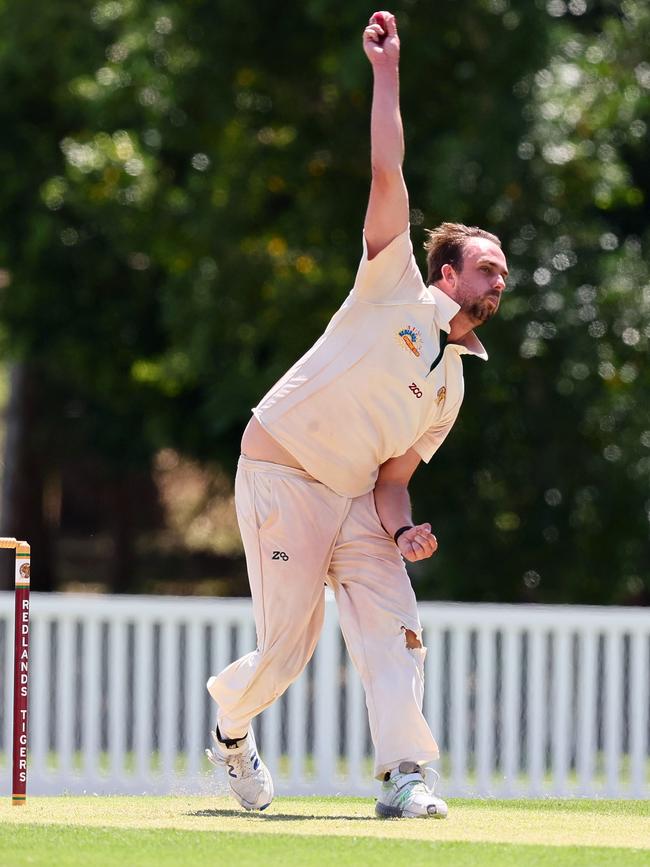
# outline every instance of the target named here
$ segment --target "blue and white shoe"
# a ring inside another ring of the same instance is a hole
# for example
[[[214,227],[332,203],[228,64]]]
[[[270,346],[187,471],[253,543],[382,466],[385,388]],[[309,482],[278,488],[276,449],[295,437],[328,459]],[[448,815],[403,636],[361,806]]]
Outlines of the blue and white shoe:
[[[253,732],[251,728],[245,737],[237,740],[222,738],[217,726],[216,732],[210,732],[215,746],[205,750],[206,754],[211,763],[217,767],[226,768],[231,792],[245,810],[264,810],[270,805],[274,795],[273,782],[270,773],[258,754]]]
[[[426,783],[424,770],[414,762],[405,761],[387,775],[383,783],[380,797],[377,801],[375,811],[377,816],[383,818],[447,818],[448,807],[445,801],[433,795],[433,786]],[[437,772],[427,768],[428,771],[438,778]]]

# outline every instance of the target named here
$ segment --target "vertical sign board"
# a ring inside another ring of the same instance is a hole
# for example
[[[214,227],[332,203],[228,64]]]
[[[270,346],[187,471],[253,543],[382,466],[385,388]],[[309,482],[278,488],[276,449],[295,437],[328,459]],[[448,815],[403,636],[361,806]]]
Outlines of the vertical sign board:
[[[24,804],[26,799],[27,774],[28,692],[29,645],[30,550],[30,545],[19,541],[16,545],[15,568],[15,635],[14,658],[14,702],[13,725],[13,764],[12,801],[14,805]]]

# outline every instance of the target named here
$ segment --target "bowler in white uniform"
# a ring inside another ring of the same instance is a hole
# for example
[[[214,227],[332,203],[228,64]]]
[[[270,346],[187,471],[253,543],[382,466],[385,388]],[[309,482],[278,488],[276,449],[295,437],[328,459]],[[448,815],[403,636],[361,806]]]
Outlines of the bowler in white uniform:
[[[438,747],[422,712],[425,652],[415,597],[404,564],[433,556],[438,545],[429,523],[413,523],[407,483],[422,460],[428,462],[452,428],[463,399],[462,355],[488,356],[473,330],[497,312],[508,271],[499,239],[485,230],[448,222],[428,232],[426,284],[414,258],[409,232],[409,203],[402,173],[404,146],[399,104],[399,39],[394,15],[377,11],[363,33],[364,50],[372,65],[374,82],[371,118],[371,189],[364,227],[363,254],[352,290],[318,341],[259,402],[244,433],[236,480],[236,506],[250,580],[258,646],[208,681],[208,691],[217,704],[217,724],[209,756],[215,764],[227,766],[232,793],[245,809],[266,809],[273,797],[272,777],[257,753],[250,721],[278,698],[305,668],[317,644],[324,615],[324,583],[334,591],[346,646],[363,682],[375,755],[374,775],[383,782],[375,812],[384,817],[446,817],[447,805],[426,782],[423,769],[438,756]]]

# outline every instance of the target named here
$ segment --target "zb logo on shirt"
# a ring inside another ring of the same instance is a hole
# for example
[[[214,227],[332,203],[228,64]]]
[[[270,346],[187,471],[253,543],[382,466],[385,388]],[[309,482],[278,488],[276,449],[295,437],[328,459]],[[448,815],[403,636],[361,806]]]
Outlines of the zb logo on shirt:
[[[414,382],[409,385],[409,389],[415,396],[415,397],[419,399],[423,397],[423,393],[421,389],[417,386],[418,385]]]
[[[284,551],[274,550],[272,553],[272,560],[279,560],[288,561],[289,557]]]

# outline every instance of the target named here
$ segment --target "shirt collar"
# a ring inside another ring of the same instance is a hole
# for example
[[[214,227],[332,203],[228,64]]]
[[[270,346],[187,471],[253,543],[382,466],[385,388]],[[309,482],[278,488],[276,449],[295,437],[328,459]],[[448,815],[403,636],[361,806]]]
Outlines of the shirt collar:
[[[436,307],[436,317],[439,328],[449,333],[451,329],[450,320],[458,313],[461,308],[452,298],[432,283],[427,288],[433,297]],[[470,354],[487,361],[488,355],[483,345],[472,329],[460,341],[446,344],[455,348],[459,355]]]

